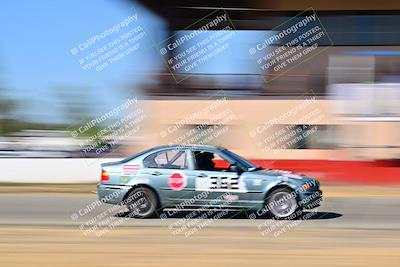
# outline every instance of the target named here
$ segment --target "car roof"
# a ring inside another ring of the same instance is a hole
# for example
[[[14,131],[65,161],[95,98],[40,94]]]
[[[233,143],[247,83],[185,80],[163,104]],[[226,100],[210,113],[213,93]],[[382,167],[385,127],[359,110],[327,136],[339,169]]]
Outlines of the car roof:
[[[225,148],[218,146],[205,145],[193,144],[184,144],[180,145],[167,145],[154,147],[153,150],[170,149],[181,149],[200,150],[205,149],[203,150],[210,149],[224,150]]]

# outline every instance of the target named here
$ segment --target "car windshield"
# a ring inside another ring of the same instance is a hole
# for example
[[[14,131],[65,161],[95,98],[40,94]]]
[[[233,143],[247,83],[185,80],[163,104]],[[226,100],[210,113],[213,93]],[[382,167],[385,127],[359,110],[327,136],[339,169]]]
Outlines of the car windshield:
[[[234,160],[237,163],[243,167],[247,170],[249,171],[253,170],[258,169],[258,167],[249,161],[238,155],[226,149],[223,150],[223,154],[224,153]]]

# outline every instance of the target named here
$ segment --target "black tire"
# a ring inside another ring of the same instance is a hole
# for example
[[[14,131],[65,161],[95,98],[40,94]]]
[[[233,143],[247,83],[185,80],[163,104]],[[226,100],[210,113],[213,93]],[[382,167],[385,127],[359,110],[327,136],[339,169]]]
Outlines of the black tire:
[[[293,190],[286,188],[280,188],[274,190],[270,193],[265,201],[265,206],[268,210],[269,215],[275,219],[279,220],[286,219],[296,219],[302,215],[302,209],[299,204],[295,193]]]
[[[135,218],[148,218],[153,217],[158,208],[158,200],[157,196],[154,191],[148,188],[144,187],[138,187],[131,191],[125,200],[126,206],[129,212],[129,216]]]

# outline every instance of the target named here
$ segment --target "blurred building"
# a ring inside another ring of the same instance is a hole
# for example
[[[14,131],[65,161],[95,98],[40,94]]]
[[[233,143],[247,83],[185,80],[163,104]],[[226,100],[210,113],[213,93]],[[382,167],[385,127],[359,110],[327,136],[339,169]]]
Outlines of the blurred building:
[[[173,73],[175,78],[167,71],[152,75],[158,84],[145,87],[145,93],[151,97],[142,103],[151,116],[147,126],[148,146],[183,141],[179,137],[193,130],[199,131],[209,127],[209,117],[218,116],[217,110],[187,121],[187,117],[223,96],[227,98],[226,106],[235,116],[225,124],[230,127],[228,133],[213,139],[212,144],[221,145],[236,149],[246,156],[256,158],[285,159],[363,159],[380,158],[391,159],[400,157],[399,119],[400,93],[400,65],[398,60],[400,55],[400,5],[395,1],[365,1],[361,2],[341,1],[196,1],[165,1],[160,2],[143,0],[139,1],[167,23],[170,37],[182,30],[194,30],[195,26],[187,27],[222,6],[228,14],[237,32],[269,32],[282,22],[287,21],[309,7],[314,9],[333,43],[323,42],[318,45],[315,57],[268,83],[263,82],[271,74],[252,71],[231,74],[215,71],[208,73],[193,73],[190,78],[177,82],[183,73]],[[302,142],[291,145],[284,139],[275,147],[269,146],[272,137],[286,129],[313,129],[313,124],[317,130],[302,138]],[[292,116],[281,116],[312,98],[312,109],[301,109]],[[251,138],[252,133],[275,118],[275,124]],[[162,133],[186,120],[183,126],[169,134]],[[319,116],[308,116],[317,109]],[[238,64],[244,64],[250,59],[244,59]]]

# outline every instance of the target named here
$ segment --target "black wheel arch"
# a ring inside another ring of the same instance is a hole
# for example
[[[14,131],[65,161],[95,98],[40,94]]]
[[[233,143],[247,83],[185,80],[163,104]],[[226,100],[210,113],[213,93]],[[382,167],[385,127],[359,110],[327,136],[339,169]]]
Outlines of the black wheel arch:
[[[123,203],[127,199],[131,192],[138,188],[144,188],[148,189],[152,191],[156,197],[157,205],[157,211],[161,206],[160,197],[156,190],[152,187],[146,184],[136,184],[132,186],[132,188],[127,191],[122,201]]]
[[[264,201],[268,199],[273,192],[278,189],[286,189],[290,190],[294,192],[296,192],[296,191],[293,187],[288,184],[284,183],[280,183],[270,188],[266,193],[264,197]],[[298,196],[298,194],[296,194],[296,200],[299,201]]]

